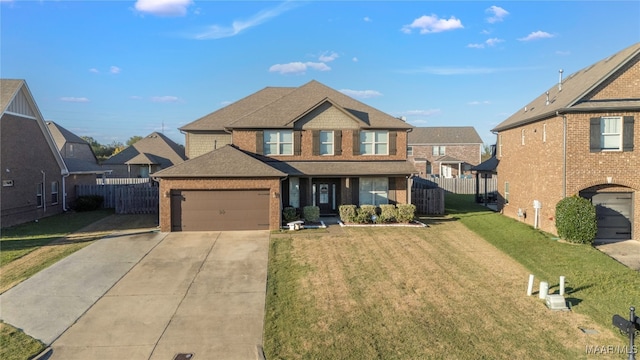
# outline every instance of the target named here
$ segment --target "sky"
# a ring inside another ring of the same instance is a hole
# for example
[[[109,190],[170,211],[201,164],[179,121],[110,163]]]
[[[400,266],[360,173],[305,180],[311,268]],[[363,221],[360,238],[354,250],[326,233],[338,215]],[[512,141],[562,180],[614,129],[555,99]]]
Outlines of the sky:
[[[640,1],[236,1],[169,0],[107,1],[38,1],[0,0],[0,78],[25,79],[45,120],[52,120],[78,135],[92,137],[102,144],[127,141],[130,137],[162,132],[178,143],[185,144],[180,127],[268,86],[298,87],[314,79],[393,116],[402,117],[413,126],[473,126],[487,145],[496,142],[491,129],[558,82],[560,68],[567,76],[640,41]]]

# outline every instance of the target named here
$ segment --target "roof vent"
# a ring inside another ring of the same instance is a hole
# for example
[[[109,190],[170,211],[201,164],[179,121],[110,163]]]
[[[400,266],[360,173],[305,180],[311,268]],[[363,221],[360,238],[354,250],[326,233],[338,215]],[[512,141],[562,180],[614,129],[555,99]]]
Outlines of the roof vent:
[[[524,112],[527,112],[527,106],[524,107]]]
[[[563,69],[560,69],[559,72],[559,77],[558,90],[561,91],[562,91],[562,82],[563,78],[562,80]]]

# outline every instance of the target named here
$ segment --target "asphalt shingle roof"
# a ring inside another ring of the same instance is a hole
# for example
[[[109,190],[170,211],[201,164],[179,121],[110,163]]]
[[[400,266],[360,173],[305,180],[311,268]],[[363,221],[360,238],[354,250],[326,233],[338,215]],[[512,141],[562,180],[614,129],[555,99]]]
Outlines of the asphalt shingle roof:
[[[413,128],[411,132],[408,133],[408,145],[425,144],[479,144],[484,143],[473,126],[464,126],[462,127],[419,127]]]
[[[184,148],[177,144],[161,133],[154,132],[118,153],[105,160],[102,164],[109,165],[126,164],[131,161],[138,163],[144,158],[139,155],[144,154],[154,164],[161,165],[163,168],[178,164],[184,161],[185,157]],[[149,158],[150,154],[154,158]]]
[[[492,131],[500,131],[505,130],[553,116],[558,112],[563,113],[574,111],[591,111],[601,109],[640,109],[640,99],[613,99],[609,101],[589,101],[589,97],[599,86],[624,66],[633,61],[640,61],[640,43],[636,43],[607,58],[580,70],[566,77],[562,82],[560,91],[558,84],[554,85],[531,102],[527,104],[493,129]],[[547,105],[547,91],[549,102]]]
[[[373,175],[409,175],[416,172],[415,168],[409,161],[308,161],[271,161],[266,163],[291,176],[350,176]]]
[[[52,121],[46,121],[51,134],[59,150],[63,149],[65,143],[85,144],[90,146],[88,142],[83,139],[65,128],[56,123]]]

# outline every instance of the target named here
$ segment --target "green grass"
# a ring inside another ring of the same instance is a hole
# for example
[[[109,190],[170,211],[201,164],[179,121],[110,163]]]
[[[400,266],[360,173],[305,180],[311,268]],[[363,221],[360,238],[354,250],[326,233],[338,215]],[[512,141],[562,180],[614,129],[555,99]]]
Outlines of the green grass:
[[[82,228],[109,215],[113,214],[113,210],[98,210],[98,211],[70,213],[57,215],[41,219],[37,222],[31,222],[7,228],[2,228],[0,236],[0,266],[4,265],[56,240]]]
[[[489,210],[472,202],[474,196],[466,195],[447,194],[445,203],[448,213],[458,218],[468,228],[526,267],[540,281],[549,281],[550,291],[558,287],[559,276],[566,276],[567,299],[571,302],[573,311],[587,315],[606,328],[611,328],[611,318],[613,314],[620,314],[626,317],[630,306],[640,307],[640,273],[629,268],[589,245],[575,245],[557,241],[555,236],[535,229],[528,225]]]
[[[0,359],[7,360],[23,360],[28,359],[44,350],[45,346],[42,342],[34,339],[23,332],[5,323],[0,323]]]

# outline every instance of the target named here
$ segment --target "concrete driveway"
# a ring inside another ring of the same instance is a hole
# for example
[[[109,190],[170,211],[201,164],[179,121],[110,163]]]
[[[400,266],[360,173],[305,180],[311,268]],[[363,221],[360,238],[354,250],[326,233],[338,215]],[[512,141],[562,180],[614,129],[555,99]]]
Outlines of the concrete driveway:
[[[78,319],[58,337],[50,332],[47,336],[55,336],[50,352],[41,358],[50,359],[174,359],[179,354],[194,354],[188,359],[256,359],[262,340],[268,255],[269,231],[239,231],[235,232],[206,232],[152,233],[127,240],[145,242],[150,250],[121,277],[112,282],[113,286],[93,303],[90,298],[75,307],[84,309]],[[117,256],[118,249],[100,254],[90,251],[86,255],[80,252],[112,239],[105,239],[78,252],[73,262],[102,264],[109,258],[116,268],[120,260]],[[92,287],[92,277],[67,275],[67,279],[56,277],[56,281],[61,287],[63,282],[79,282],[78,287]],[[24,329],[26,333],[35,336],[28,326],[13,323],[7,318],[8,323]],[[46,322],[47,314],[40,314]],[[2,299],[4,309],[7,299]],[[103,270],[110,267],[104,264]]]

